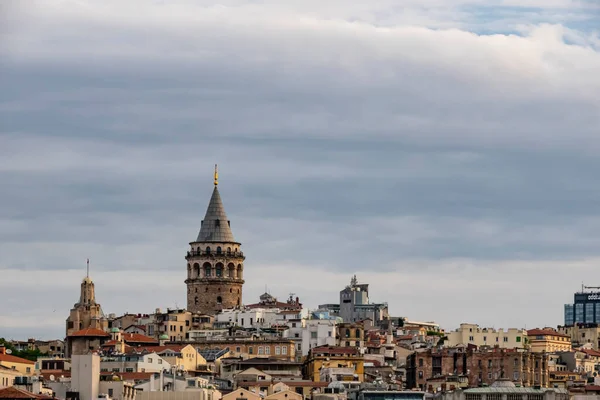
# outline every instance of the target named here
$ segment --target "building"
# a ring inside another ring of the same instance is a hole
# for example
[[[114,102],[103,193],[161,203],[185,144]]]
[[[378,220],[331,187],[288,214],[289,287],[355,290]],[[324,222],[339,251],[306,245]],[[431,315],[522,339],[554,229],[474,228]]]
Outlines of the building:
[[[70,314],[66,321],[66,337],[70,336],[75,332],[90,328],[106,331],[108,330],[108,320],[104,315],[100,304],[96,302],[95,295],[95,289],[93,281],[90,279],[88,274],[82,281],[80,289],[80,299],[70,311]]]
[[[91,353],[101,349],[102,345],[112,338],[110,334],[102,330],[95,328],[84,328],[86,329],[71,333],[67,338],[67,343],[66,348],[67,352],[66,356],[70,357],[73,355],[82,355]]]
[[[171,365],[156,353],[139,353],[132,351],[125,354],[117,354],[104,357],[101,358],[100,367],[100,372],[114,372],[118,373],[123,372],[158,372],[171,369]]]
[[[228,379],[233,379],[233,377],[241,372],[251,368],[259,370],[271,376],[280,380],[297,380],[302,379],[302,363],[293,361],[275,359],[271,358],[262,358],[256,357],[244,360],[238,357],[223,358],[220,367],[220,377]]]
[[[486,346],[497,346],[501,348],[524,348],[527,342],[527,331],[523,329],[510,328],[506,332],[502,329],[482,328],[475,324],[462,323],[459,328],[454,331],[446,333],[447,340],[443,344],[449,347],[453,347],[461,344],[465,345]]]
[[[468,381],[468,386],[473,387],[484,385],[490,385],[498,379],[507,379],[520,386],[548,386],[548,356],[544,353],[537,353],[520,349],[503,349],[499,348],[477,349],[473,346],[466,347],[419,350],[407,357],[406,374],[406,388],[411,389],[418,389],[426,391],[434,391],[434,385],[429,381],[450,377],[454,378],[464,376]]]
[[[10,353],[4,346],[0,346],[0,371],[4,370],[9,371],[17,371],[20,375],[29,376],[33,375],[35,371],[35,362],[15,356]],[[6,374],[5,380],[9,380],[11,374]]]
[[[352,381],[364,382],[364,359],[358,349],[349,347],[323,346],[311,349],[304,364],[304,377],[315,382],[321,382],[321,372],[323,369],[350,369],[354,371],[351,377]],[[341,370],[337,371],[328,371],[334,375],[338,372],[347,377],[346,370]]]
[[[576,324],[571,326],[559,326],[557,330],[558,332],[569,336],[573,346],[589,346],[595,350],[600,350],[600,326],[597,324]]]
[[[214,189],[205,216],[201,223],[200,231],[196,240],[190,243],[190,249],[185,257],[187,261],[187,278],[185,282],[187,286],[187,309],[193,313],[214,314],[224,309],[236,308],[242,306],[243,264],[245,258],[240,248],[242,244],[235,240],[231,230],[230,222],[225,211],[218,188],[218,176],[215,166]]]
[[[340,304],[324,304],[319,306],[320,310],[327,311],[333,315],[336,315],[342,318],[343,322],[356,322],[370,319],[374,325],[378,326],[384,321],[388,320],[388,307],[387,303],[370,303],[369,296],[368,284],[359,284],[356,276],[353,276],[350,284],[340,292]]]
[[[572,344],[569,336],[558,332],[549,328],[542,329],[532,329],[527,331],[528,343],[532,352],[563,352],[572,350]]]
[[[296,355],[294,342],[287,339],[273,337],[275,338],[228,338],[226,339],[198,341],[190,343],[202,353],[205,350],[228,350],[228,357],[239,357],[246,359],[257,357],[272,358],[282,360],[295,360]]]
[[[362,322],[358,322],[356,323],[342,323],[337,325],[336,345],[342,347],[356,347],[361,348],[365,347],[365,337],[364,326]]]
[[[303,326],[301,334],[302,342],[297,344],[302,355],[305,356],[314,348],[324,346],[335,346],[337,333],[336,325],[341,322],[338,318],[320,314],[313,313],[313,319],[303,321]]]
[[[454,391],[448,392],[440,396],[440,400],[532,400],[569,400],[569,395],[568,391],[564,389],[548,388],[544,388],[518,387],[511,382],[499,381],[494,383],[489,387],[474,388],[463,390],[459,389]]]
[[[20,388],[14,387],[7,387],[2,389],[0,385],[0,399],[5,400],[50,400],[54,399],[54,397],[42,394],[36,394]]]
[[[574,304],[565,304],[564,309],[564,326],[572,326],[576,324],[600,324],[600,292],[590,292],[585,289],[600,289],[599,287],[590,287],[582,286],[581,292],[576,292],[574,295]]]

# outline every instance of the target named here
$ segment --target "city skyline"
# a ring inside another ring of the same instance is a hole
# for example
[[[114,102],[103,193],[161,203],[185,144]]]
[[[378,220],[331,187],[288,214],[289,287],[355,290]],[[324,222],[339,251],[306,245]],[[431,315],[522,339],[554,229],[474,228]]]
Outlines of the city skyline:
[[[179,1],[166,4],[139,2],[49,2],[33,7],[11,5],[0,15],[2,87],[0,94],[0,184],[4,188],[0,219],[0,291],[8,301],[0,313],[0,338],[61,338],[89,258],[97,298],[106,313],[143,312],[185,305],[185,251],[196,236],[211,194],[214,163],[219,163],[221,196],[245,254],[244,303],[255,302],[266,286],[280,300],[295,292],[308,307],[333,301],[354,274],[370,285],[372,301],[388,302],[391,315],[436,322],[453,330],[463,321],[504,328],[532,328],[562,324],[563,309],[583,283],[600,287],[600,196],[597,128],[600,124],[600,39],[593,29],[600,16],[599,6],[586,1],[518,2],[439,1],[407,2],[401,10],[391,2],[345,3],[290,2],[281,6],[232,0],[219,5],[206,1]]]

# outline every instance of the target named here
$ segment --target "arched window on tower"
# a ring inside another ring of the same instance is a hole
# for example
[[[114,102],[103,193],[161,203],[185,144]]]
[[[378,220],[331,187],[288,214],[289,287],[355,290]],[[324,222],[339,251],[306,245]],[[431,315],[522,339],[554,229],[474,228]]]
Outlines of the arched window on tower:
[[[197,305],[198,305],[199,301],[198,297],[197,295],[194,299],[194,304]]]
[[[221,263],[217,263],[215,269],[216,277],[223,277],[223,273],[224,265]]]
[[[210,263],[206,263],[203,265],[204,273],[204,277],[210,277],[211,275],[211,271],[212,267]]]
[[[356,334],[356,338],[360,338],[361,336],[361,334],[360,329],[356,329],[355,336]]]
[[[242,265],[240,264],[238,264],[237,269],[237,279],[243,279],[243,272]]]
[[[219,256],[222,252],[222,250],[220,246],[218,246],[216,250],[217,254],[219,254]]]
[[[199,278],[200,276],[200,265],[197,263],[196,262],[193,266],[193,277],[195,278]]]
[[[234,279],[236,276],[236,269],[234,264],[233,263],[229,263],[228,266],[228,277],[232,279]]]
[[[206,250],[206,254],[210,254],[211,252],[211,248],[207,246],[205,252]]]
[[[231,247],[228,247],[227,250],[227,255],[231,255]]]
[[[222,303],[222,298],[223,297],[219,296],[217,298],[217,303],[220,304]]]
[[[350,333],[351,333],[350,329],[346,329],[345,335],[347,339],[348,338],[350,337]]]

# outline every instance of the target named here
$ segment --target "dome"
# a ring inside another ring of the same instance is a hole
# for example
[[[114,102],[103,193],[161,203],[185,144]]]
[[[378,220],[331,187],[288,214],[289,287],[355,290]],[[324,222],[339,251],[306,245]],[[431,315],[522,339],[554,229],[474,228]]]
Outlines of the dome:
[[[111,329],[111,333],[119,333],[120,331],[118,328],[114,327]]]
[[[169,336],[166,334],[164,334],[160,336],[159,339],[160,340],[169,340]]]
[[[508,379],[499,379],[492,383],[490,387],[495,387],[510,388],[514,388],[516,387],[514,383]]]

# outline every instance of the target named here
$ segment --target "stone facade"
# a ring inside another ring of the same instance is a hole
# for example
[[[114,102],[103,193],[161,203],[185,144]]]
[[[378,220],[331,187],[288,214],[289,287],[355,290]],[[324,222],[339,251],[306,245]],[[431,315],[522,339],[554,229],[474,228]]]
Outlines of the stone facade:
[[[241,244],[234,239],[230,226],[217,186],[217,176],[215,171],[215,186],[196,241],[190,243],[190,249],[185,257],[187,261],[187,309],[192,312],[213,315],[224,309],[236,308],[242,306],[243,264],[245,258],[240,248]]]
[[[90,328],[99,329],[104,331],[108,331],[108,322],[103,313],[100,304],[96,302],[95,295],[95,287],[93,282],[87,275],[81,283],[80,296],[79,300],[70,311],[69,316],[66,321],[66,335],[67,337],[80,330]]]
[[[538,353],[517,349],[503,349],[499,348],[475,350],[475,349],[456,348],[452,349],[433,350],[431,349],[415,352],[407,358],[407,388],[412,389],[416,388],[427,391],[432,389],[429,384],[429,380],[445,377],[466,377],[469,387],[476,387],[484,384],[489,385],[499,379],[506,379],[524,387],[538,386],[547,387],[549,370],[548,365],[548,356],[544,353]]]

